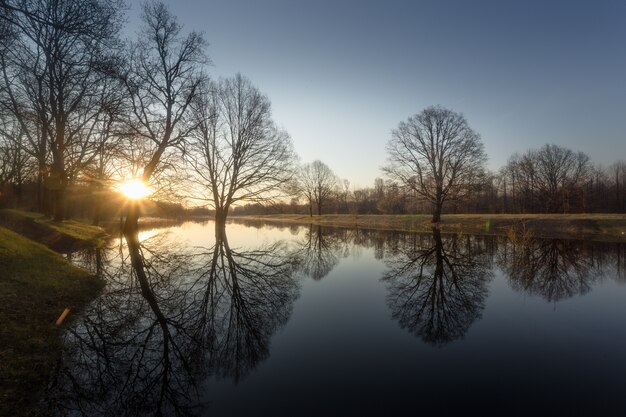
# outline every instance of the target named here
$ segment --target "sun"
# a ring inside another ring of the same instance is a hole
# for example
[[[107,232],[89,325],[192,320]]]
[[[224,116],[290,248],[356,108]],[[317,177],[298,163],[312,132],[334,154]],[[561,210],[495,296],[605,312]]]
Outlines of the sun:
[[[139,179],[134,179],[128,180],[122,183],[118,187],[119,191],[123,193],[127,198],[135,200],[141,199],[146,197],[152,194],[153,192],[150,188]]]

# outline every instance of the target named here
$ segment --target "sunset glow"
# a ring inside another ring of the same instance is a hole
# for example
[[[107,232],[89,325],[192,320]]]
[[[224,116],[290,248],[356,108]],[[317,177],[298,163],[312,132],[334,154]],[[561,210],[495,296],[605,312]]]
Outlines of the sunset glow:
[[[123,193],[127,198],[135,200],[141,199],[146,197],[152,194],[153,192],[150,188],[139,179],[135,178],[127,181],[123,183],[118,187],[119,191]]]

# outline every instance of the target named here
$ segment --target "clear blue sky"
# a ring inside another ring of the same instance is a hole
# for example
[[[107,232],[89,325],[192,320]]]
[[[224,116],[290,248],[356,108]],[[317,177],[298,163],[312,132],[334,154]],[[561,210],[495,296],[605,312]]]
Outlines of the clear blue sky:
[[[216,78],[240,72],[251,79],[272,100],[274,119],[290,133],[303,162],[320,159],[355,186],[370,186],[385,161],[385,146],[391,131],[401,121],[430,105],[438,104],[464,114],[472,128],[481,134],[489,157],[489,168],[495,170],[502,166],[511,154],[550,142],[588,153],[595,163],[607,165],[626,156],[626,1],[474,1],[210,0],[166,1],[185,28],[203,31],[209,44],[208,53],[213,62],[208,72]],[[128,26],[135,25],[140,2],[132,0]]]

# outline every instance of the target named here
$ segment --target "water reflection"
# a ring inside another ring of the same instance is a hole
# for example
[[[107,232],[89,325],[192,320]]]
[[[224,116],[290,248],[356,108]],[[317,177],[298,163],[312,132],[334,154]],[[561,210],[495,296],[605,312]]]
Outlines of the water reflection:
[[[431,237],[416,235],[397,249],[398,253],[386,260],[390,270],[383,277],[389,288],[388,302],[394,319],[398,321],[401,327],[420,337],[427,343],[440,346],[463,337],[473,322],[480,317],[488,291],[487,285],[492,276],[489,267],[489,260],[485,246],[474,238],[458,239],[454,237],[442,238],[439,229],[433,229]]]
[[[268,356],[270,339],[273,333],[288,320],[294,300],[299,296],[299,286],[294,277],[295,264],[286,243],[277,242],[252,250],[237,250],[231,248],[225,235],[219,237],[211,248],[173,248],[166,235],[159,235],[141,242],[136,234],[125,237],[125,244],[103,251],[92,251],[81,254],[81,262],[102,274],[109,284],[107,290],[84,314],[79,323],[68,330],[66,337],[66,349],[61,370],[51,384],[47,401],[49,414],[97,416],[144,415],[197,415],[207,405],[200,403],[199,385],[207,376],[214,375],[239,381]],[[105,267],[104,254],[111,256]]]
[[[197,281],[204,288],[195,295],[195,302],[198,306],[194,320],[197,337],[204,341],[202,348],[209,353],[209,369],[220,376],[233,378],[237,381],[244,377],[261,361],[269,355],[269,341],[275,331],[287,322],[291,313],[293,303],[299,293],[298,283],[293,277],[297,262],[285,243],[281,241],[267,245],[255,250],[241,251],[230,248],[227,237],[224,235],[202,256],[207,263],[196,268]]]
[[[459,364],[447,356],[464,350],[461,340],[485,312],[494,276],[513,290],[555,302],[588,292],[610,276],[623,284],[626,246],[552,240],[512,242],[502,238],[443,235],[436,229],[428,234],[326,228],[317,226],[301,227],[262,226],[263,234],[240,227],[232,230],[231,239],[249,235],[248,243],[241,245],[219,232],[213,240],[210,228],[196,226],[191,244],[189,229],[152,231],[112,241],[102,250],[87,250],[71,255],[72,261],[106,278],[108,288],[67,331],[64,359],[48,393],[46,415],[124,416],[153,415],[209,415],[225,391],[224,379],[231,386],[245,380],[244,389],[229,398],[256,393],[250,407],[272,395],[270,387],[279,386],[279,381],[266,379],[281,375],[295,385],[300,375],[313,375],[309,387],[320,388],[319,381],[341,381],[326,387],[335,394],[348,385],[375,385],[381,381],[366,379],[382,370],[357,361],[361,356],[371,361],[381,356],[390,376],[406,372],[403,388],[420,385],[419,374],[428,370],[430,361],[441,360],[429,376],[455,382],[457,375],[444,373],[446,364]],[[301,290],[300,275],[312,278],[303,288],[314,289],[294,321],[304,328],[282,333],[280,338],[299,337],[300,350],[276,356],[287,363],[268,362],[256,378],[248,378],[270,355],[271,340],[289,320]],[[390,331],[399,332],[398,325],[427,344],[440,347],[454,342],[455,349],[403,349],[385,343],[403,343],[407,338],[388,338]],[[346,334],[353,334],[362,352],[342,352],[349,344],[337,340]],[[340,281],[347,269],[334,269],[349,256],[358,272]],[[309,400],[284,391],[275,395],[293,395],[293,403]],[[375,312],[365,320],[352,311],[359,311]],[[308,334],[327,335],[328,340],[307,339]],[[399,386],[388,385],[393,399]],[[376,346],[371,357],[363,345]],[[486,342],[484,357],[491,356]],[[348,369],[354,379],[341,373]],[[405,351],[409,357],[395,358]],[[371,334],[372,340],[358,338]],[[519,297],[509,290],[508,297]],[[306,397],[311,390],[301,389]],[[327,287],[338,293],[328,294]]]
[[[612,264],[617,268],[613,275],[619,277],[623,275],[620,255],[623,251],[623,245],[619,245],[615,252],[617,256],[615,260],[611,259],[611,251],[608,246],[600,243],[570,241],[555,239],[546,240],[507,241],[498,253],[497,264],[505,273],[512,287],[516,290],[543,297],[546,301],[555,302],[577,295],[583,295],[590,291],[595,283],[602,278]]]
[[[343,254],[344,245],[347,241],[337,230],[333,231],[324,231],[321,226],[311,225],[308,229],[299,243],[301,248],[298,253],[300,268],[304,274],[316,280],[320,280],[330,273],[334,267],[338,264],[340,258]]]

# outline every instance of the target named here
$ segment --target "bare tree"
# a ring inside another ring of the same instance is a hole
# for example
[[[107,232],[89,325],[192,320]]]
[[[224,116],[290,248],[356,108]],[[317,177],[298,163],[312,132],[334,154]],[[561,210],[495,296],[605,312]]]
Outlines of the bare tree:
[[[316,205],[318,215],[322,215],[324,205],[331,199],[337,188],[338,181],[337,177],[331,169],[325,164],[319,160],[315,160],[314,162],[306,164],[299,170],[297,181],[297,187],[301,195],[308,201],[310,217],[313,213],[313,205]]]
[[[98,69],[106,59],[107,51],[116,41],[121,24],[121,2],[117,0],[62,0],[53,2],[41,0],[26,0],[19,2],[18,8],[6,9],[12,12],[9,21],[18,32],[19,43],[10,58],[18,72],[5,72],[8,61],[3,58],[3,79],[9,94],[9,107],[20,122],[25,133],[33,130],[26,127],[27,121],[34,121],[40,137],[45,138],[52,157],[51,175],[49,185],[54,189],[55,219],[62,220],[65,216],[65,192],[68,184],[67,157],[73,141],[84,128],[86,123],[90,123],[98,109],[93,100],[98,94],[100,82],[104,76]],[[41,141],[36,140],[32,133],[28,141],[42,148]],[[5,10],[10,3],[6,2],[2,5]],[[27,9],[28,13],[22,13],[18,11]]]
[[[516,210],[522,212],[562,212],[566,213],[572,210],[572,203],[578,200],[577,207],[584,207],[583,182],[590,177],[592,171],[589,157],[581,151],[577,153],[569,149],[553,145],[545,145],[537,150],[530,150],[520,156],[516,154],[511,157],[503,171],[504,176],[514,200]]]
[[[192,134],[193,140],[188,160],[197,174],[201,186],[209,190],[208,200],[215,210],[216,224],[223,228],[230,208],[235,202],[242,201],[252,202],[266,200],[280,194],[283,187],[292,178],[294,155],[292,141],[287,133],[277,128],[271,118],[271,107],[269,99],[264,95],[246,78],[238,74],[232,78],[224,79],[217,83],[209,83],[204,93],[193,102],[194,123],[197,127]]]
[[[432,221],[436,223],[440,221],[443,205],[447,200],[465,197],[470,194],[475,185],[477,172],[482,171],[486,157],[480,136],[471,129],[463,116],[450,110],[437,106],[428,108],[399,124],[398,128],[392,131],[392,139],[387,143],[388,163],[383,169],[388,176],[409,187],[433,205],[433,217]]]
[[[186,36],[182,36],[182,27],[164,4],[160,3],[146,3],[143,8],[143,26],[138,40],[131,48],[128,73],[123,75],[130,97],[130,116],[128,124],[136,139],[150,144],[150,149],[144,162],[141,177],[144,182],[148,182],[158,168],[165,152],[172,149],[178,149],[182,154],[184,141],[194,127],[188,120],[190,103],[197,97],[199,87],[204,80],[203,65],[208,61],[204,51],[206,43],[201,34],[197,32],[191,32]],[[126,228],[130,230],[137,229],[138,210],[131,210],[126,220]]]
[[[565,213],[570,212],[570,200],[574,191],[576,184],[584,178],[588,173],[590,169],[589,157],[585,154],[581,152],[576,153],[569,149],[553,145],[546,145],[535,153],[535,157],[537,169],[537,187],[540,194],[546,197],[547,211],[552,212],[561,211]]]

